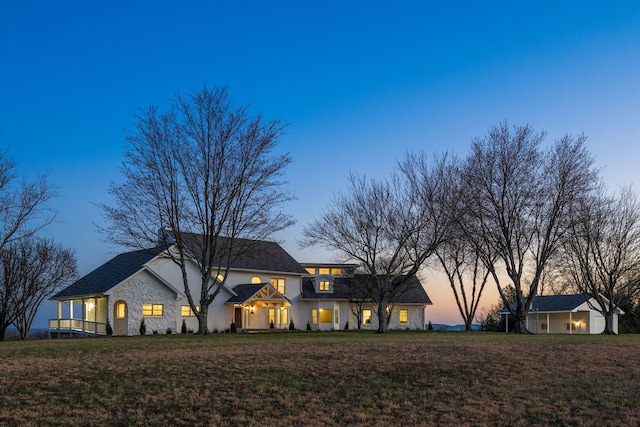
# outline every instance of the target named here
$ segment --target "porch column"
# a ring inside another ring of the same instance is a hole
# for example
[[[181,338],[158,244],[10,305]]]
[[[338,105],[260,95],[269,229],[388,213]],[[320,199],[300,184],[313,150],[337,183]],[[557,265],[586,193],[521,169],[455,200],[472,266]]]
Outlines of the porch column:
[[[569,312],[569,334],[572,334],[572,312]]]
[[[83,334],[85,332],[87,327],[85,323],[87,316],[86,301],[84,297],[82,300],[82,330]]]
[[[549,317],[549,313],[547,313],[546,316],[547,330],[547,334],[551,333],[550,332],[550,326]]]
[[[59,321],[62,317],[62,303],[59,299],[57,302],[57,317]]]
[[[509,313],[505,314],[505,332],[507,333],[509,332],[508,327],[508,314]]]

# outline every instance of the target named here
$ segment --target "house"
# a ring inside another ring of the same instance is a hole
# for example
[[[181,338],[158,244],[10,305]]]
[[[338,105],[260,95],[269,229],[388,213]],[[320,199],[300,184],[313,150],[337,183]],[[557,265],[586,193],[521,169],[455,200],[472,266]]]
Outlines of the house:
[[[374,306],[368,301],[353,299],[364,297],[349,290],[359,281],[354,275],[355,264],[300,264],[276,242],[241,239],[251,251],[244,252],[231,262],[226,280],[221,276],[212,279],[224,283],[219,293],[209,307],[207,327],[211,331],[229,329],[232,323],[240,330],[288,329],[292,322],[297,329],[305,329],[308,323],[313,330],[343,330],[348,323],[354,329],[359,313],[365,328],[377,328]],[[137,335],[143,319],[148,333],[155,332],[162,333],[179,331],[184,321],[188,330],[198,330],[197,319],[187,301],[180,269],[174,262],[165,246],[129,252],[118,255],[50,298],[58,305],[57,318],[49,321],[50,334],[106,335],[107,323],[112,326],[114,335]],[[409,290],[399,297],[392,310],[390,328],[422,329],[424,324],[424,309],[431,301],[417,278],[411,276]],[[200,284],[200,274],[194,259],[187,262],[187,275],[194,299],[198,299]]]
[[[538,296],[534,297],[526,319],[526,329],[533,333],[578,334],[601,334],[605,328],[605,317],[597,310],[600,306],[596,299],[586,294],[574,294],[568,295]],[[621,309],[617,308],[614,315],[614,332],[618,334],[618,316],[624,313]],[[497,313],[507,316],[506,332],[508,332],[508,319],[509,311],[505,308]]]

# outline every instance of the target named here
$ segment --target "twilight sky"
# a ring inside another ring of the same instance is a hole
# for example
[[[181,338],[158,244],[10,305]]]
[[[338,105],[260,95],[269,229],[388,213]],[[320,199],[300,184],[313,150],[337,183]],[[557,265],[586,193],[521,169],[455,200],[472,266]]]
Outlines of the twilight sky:
[[[119,180],[125,129],[132,129],[137,110],[152,105],[164,106],[177,91],[185,95],[203,86],[227,86],[237,104],[251,104],[253,112],[290,123],[280,146],[295,159],[286,174],[297,200],[285,206],[298,223],[280,236],[284,247],[301,262],[331,261],[326,251],[297,249],[299,231],[321,211],[333,194],[344,191],[349,172],[385,177],[407,150],[448,151],[465,156],[473,136],[482,136],[491,125],[507,119],[513,124],[531,124],[535,129],[548,131],[548,142],[567,133],[584,133],[611,189],[637,181],[637,165],[640,158],[640,1],[437,2],[303,1],[172,2],[166,1],[26,1],[0,3],[0,142],[19,163],[19,172],[30,177],[45,171],[61,193],[53,206],[59,210],[58,222],[45,232],[58,243],[76,250],[82,276],[123,250],[103,243],[94,226],[103,220],[95,203],[108,202],[108,182]],[[434,303],[425,316],[435,323],[461,323],[448,284],[428,270],[422,280]],[[46,327],[45,318],[55,317],[54,304],[46,301],[34,327]],[[482,305],[494,305],[498,296],[491,285]]]

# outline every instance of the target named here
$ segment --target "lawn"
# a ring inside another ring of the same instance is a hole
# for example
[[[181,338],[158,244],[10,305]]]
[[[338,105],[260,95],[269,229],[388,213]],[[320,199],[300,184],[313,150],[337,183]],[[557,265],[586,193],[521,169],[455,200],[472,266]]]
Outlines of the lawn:
[[[640,336],[523,336],[483,333],[395,332],[384,335],[351,331],[347,332],[295,332],[275,334],[218,334],[204,337],[189,335],[160,335],[141,337],[69,339],[0,343],[0,425],[206,425],[446,425],[640,425]]]

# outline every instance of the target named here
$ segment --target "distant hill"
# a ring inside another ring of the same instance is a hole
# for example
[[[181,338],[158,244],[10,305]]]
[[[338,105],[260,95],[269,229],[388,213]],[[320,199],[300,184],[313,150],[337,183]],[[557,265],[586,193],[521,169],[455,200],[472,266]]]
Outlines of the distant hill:
[[[440,324],[432,324],[433,328],[433,330],[440,331],[465,331],[465,325],[463,324],[454,325]],[[478,324],[472,324],[472,330],[480,330],[480,325]],[[424,329],[428,329],[428,324],[426,324]]]

